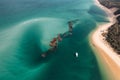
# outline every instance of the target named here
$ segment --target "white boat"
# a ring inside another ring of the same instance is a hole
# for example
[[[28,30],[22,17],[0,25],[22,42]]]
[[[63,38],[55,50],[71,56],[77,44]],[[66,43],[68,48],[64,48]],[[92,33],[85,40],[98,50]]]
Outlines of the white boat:
[[[78,52],[76,52],[75,55],[75,57],[78,57]]]

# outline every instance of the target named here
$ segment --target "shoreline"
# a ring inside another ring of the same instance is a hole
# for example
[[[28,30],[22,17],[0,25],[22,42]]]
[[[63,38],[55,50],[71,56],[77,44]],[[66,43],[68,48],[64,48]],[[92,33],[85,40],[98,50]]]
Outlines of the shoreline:
[[[90,35],[90,44],[95,53],[95,55],[97,59],[98,63],[101,73],[101,74],[103,78],[103,80],[120,80],[120,75],[119,77],[120,71],[120,59],[116,52],[113,51],[113,50],[107,42],[108,41],[103,40],[104,37],[100,34],[102,34],[101,31],[105,31],[112,25],[116,22],[116,16],[114,15],[113,14],[114,11],[118,9],[114,8],[112,9],[108,9],[100,4],[98,0],[95,0],[95,4],[107,13],[108,17],[109,22],[110,21],[109,23],[105,23],[101,25],[96,25],[98,26]]]

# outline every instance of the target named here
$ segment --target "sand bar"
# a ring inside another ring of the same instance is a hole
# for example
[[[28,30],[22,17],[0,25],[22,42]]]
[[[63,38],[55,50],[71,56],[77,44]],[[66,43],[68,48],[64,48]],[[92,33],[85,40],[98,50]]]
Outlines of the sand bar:
[[[90,43],[95,52],[95,53],[99,66],[100,67],[103,79],[104,80],[120,80],[120,74],[119,76],[120,72],[120,59],[119,57],[108,44],[107,42],[103,40],[105,38],[101,35],[101,31],[106,31],[108,27],[109,27],[116,22],[116,16],[113,15],[113,11],[117,10],[115,8],[113,9],[108,9],[100,4],[99,4],[98,0],[95,0],[95,4],[105,11],[108,15],[108,18],[110,22],[105,24],[99,25],[98,26],[96,30],[91,33],[90,39]]]

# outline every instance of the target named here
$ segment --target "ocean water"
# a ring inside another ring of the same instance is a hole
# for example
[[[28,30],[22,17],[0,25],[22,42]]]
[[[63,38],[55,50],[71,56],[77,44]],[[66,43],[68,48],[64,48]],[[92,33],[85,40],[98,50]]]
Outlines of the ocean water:
[[[109,21],[105,19],[106,14],[100,8],[95,5],[93,0],[39,0],[0,0],[0,80],[102,80],[102,77],[96,59],[92,50],[89,44],[88,37],[88,36],[92,30],[96,28],[96,23],[104,22],[108,22]],[[71,20],[76,20],[76,19],[80,20],[78,22],[74,24],[73,32],[72,36],[67,37],[62,40],[58,45],[57,49],[49,54],[46,58],[41,58],[41,54],[49,49],[49,42],[60,33],[64,33],[64,32],[68,31],[68,26],[67,22]],[[76,52],[78,52],[79,56],[78,58],[74,57]]]

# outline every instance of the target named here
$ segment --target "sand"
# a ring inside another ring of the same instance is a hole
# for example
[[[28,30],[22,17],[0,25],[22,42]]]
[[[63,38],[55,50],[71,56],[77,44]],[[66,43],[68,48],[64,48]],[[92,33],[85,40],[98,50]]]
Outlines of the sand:
[[[101,24],[99,24],[97,29],[91,33],[90,40],[91,45],[95,52],[95,53],[99,66],[100,67],[103,79],[104,80],[120,80],[120,75],[119,77],[120,71],[120,58],[117,53],[116,54],[113,50],[104,39],[105,38],[101,35],[104,30],[105,32],[108,28],[109,27],[116,22],[116,16],[113,15],[113,13],[116,9],[117,8],[109,9],[108,9],[100,4],[99,4],[98,0],[95,0],[95,4],[105,11],[108,15],[108,18],[110,22],[105,24],[99,25]]]

